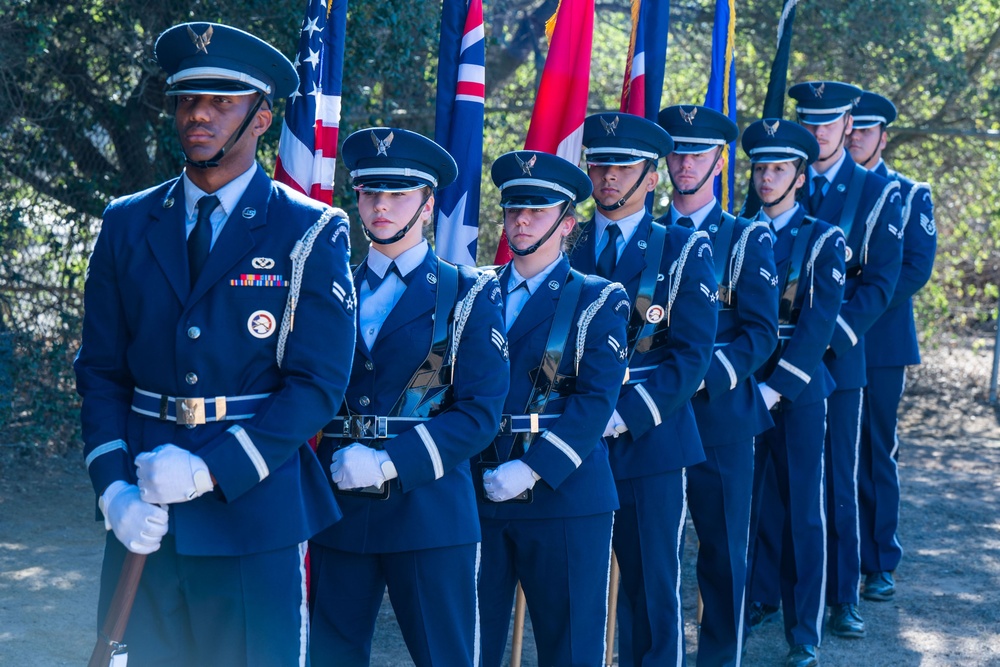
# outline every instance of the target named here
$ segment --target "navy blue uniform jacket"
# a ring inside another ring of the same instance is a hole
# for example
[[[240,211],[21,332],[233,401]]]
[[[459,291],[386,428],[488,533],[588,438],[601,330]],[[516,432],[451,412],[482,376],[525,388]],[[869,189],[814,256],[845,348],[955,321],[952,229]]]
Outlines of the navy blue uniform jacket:
[[[705,456],[690,400],[708,370],[713,352],[717,320],[718,287],[715,279],[711,243],[706,234],[671,225],[667,230],[653,303],[667,310],[670,293],[674,291],[674,302],[657,327],[652,348],[646,353],[634,353],[629,364],[630,369],[653,367],[647,379],[641,383],[622,386],[616,409],[630,430],[610,442],[610,460],[616,480],[655,475],[703,462]],[[630,301],[634,304],[649,247],[652,217],[647,213],[622,252],[611,280],[624,284]],[[582,273],[593,273],[595,269],[595,240],[591,221],[571,255],[571,264]],[[681,268],[681,253],[690,241],[690,247]]]
[[[715,349],[705,379],[705,388],[691,399],[704,447],[717,446],[746,441],[774,425],[752,374],[771,356],[777,344],[777,283],[771,234],[767,224],[737,219],[721,284],[731,287],[735,275],[734,304],[727,306],[720,297]],[[722,208],[717,204],[702,227],[712,241],[714,254],[722,251],[714,245],[721,224]]]
[[[901,272],[888,308],[869,330],[865,340],[867,364],[871,367],[898,367],[921,363],[914,319],[912,297],[930,279],[936,254],[937,235],[930,186],[925,183],[916,183],[896,172],[888,170],[882,162],[874,172],[899,183],[903,204],[902,212],[903,228],[903,255]]]
[[[772,357],[757,373],[757,378],[797,405],[808,405],[825,399],[837,388],[832,375],[822,360],[834,332],[844,293],[845,240],[841,230],[821,220],[817,220],[812,224],[806,252],[800,270],[793,309],[799,313],[794,328],[784,325],[780,327],[779,345]],[[779,280],[779,295],[784,293],[794,246],[805,217],[804,209],[800,206],[784,228],[778,232],[774,250],[776,269]]]
[[[862,192],[854,222],[848,239],[847,276],[843,303],[825,360],[840,390],[859,388],[866,385],[864,335],[889,305],[899,276],[902,259],[901,197],[898,184],[869,171],[865,173]],[[848,188],[856,164],[848,154],[817,211],[808,210],[808,201],[803,202],[809,214],[840,226],[840,218],[848,196]],[[861,265],[861,276],[854,276],[852,268]]]
[[[472,310],[460,339],[455,363],[451,405],[436,416],[391,439],[363,443],[385,448],[397,469],[398,478],[391,481],[389,497],[383,500],[338,494],[345,518],[315,538],[319,544],[342,551],[367,554],[405,551],[477,543],[481,536],[469,460],[488,444],[498,431],[503,402],[509,388],[509,367],[500,288],[494,276],[474,298]],[[344,405],[353,414],[388,416],[430,348],[437,289],[438,258],[429,250],[422,264],[409,275],[407,287],[380,330],[371,350],[360,335],[355,346],[353,369]],[[481,273],[478,269],[459,266],[458,299],[464,299]],[[333,451],[352,441],[323,437],[319,455],[327,474]]]
[[[543,478],[533,487],[533,499],[531,504],[479,502],[482,517],[539,519],[591,515],[618,509],[617,495],[608,459],[608,450],[602,435],[614,409],[627,364],[625,329],[630,310],[627,294],[620,288],[609,292],[589,323],[578,369],[576,363],[580,316],[596,302],[609,282],[596,276],[587,276],[575,311],[558,373],[565,376],[576,376],[575,389],[563,398],[554,392],[544,412],[562,415],[537,437],[520,458]],[[511,351],[511,385],[504,407],[505,414],[524,414],[534,383],[532,372],[541,364],[557,304],[563,293],[570,267],[565,256],[548,276],[547,282],[529,298],[508,333],[508,344]],[[499,436],[493,445],[484,452],[484,460],[508,461],[514,436]],[[506,266],[500,275],[501,285],[507,280]],[[477,479],[477,488],[481,488],[481,479]]]
[[[169,442],[203,457],[217,483],[216,490],[190,502],[170,505],[170,524],[179,553],[197,555],[238,555],[275,549],[302,542],[340,517],[335,502],[308,441],[335,413],[342,400],[351,364],[350,350],[355,336],[353,287],[350,280],[347,219],[333,217],[316,238],[304,267],[298,303],[280,367],[275,358],[292,275],[291,250],[329,209],[274,182],[259,167],[236,210],[229,217],[194,287],[190,287],[185,234],[184,191],[180,178],[113,202],[108,208],[88,269],[82,346],[75,365],[82,404],[84,451],[95,491],[99,494],[115,479],[135,483],[134,457]],[[250,419],[206,423],[192,428],[136,413],[130,408],[135,388],[167,396],[206,397],[269,394]],[[276,276],[275,286],[243,285],[249,273]],[[271,318],[270,333],[263,337],[252,336],[251,319]]]

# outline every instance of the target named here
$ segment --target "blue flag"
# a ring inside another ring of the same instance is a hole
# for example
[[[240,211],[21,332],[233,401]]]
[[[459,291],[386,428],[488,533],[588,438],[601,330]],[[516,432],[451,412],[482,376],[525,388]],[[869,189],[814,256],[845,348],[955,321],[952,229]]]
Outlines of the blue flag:
[[[438,191],[435,229],[436,255],[457,264],[475,265],[478,233],[484,116],[485,78],[485,55],[482,0],[443,0],[436,109],[435,140],[453,156],[458,166],[458,178],[454,183]]]
[[[735,0],[716,0],[712,45],[711,73],[705,100],[705,106],[721,112],[736,123],[736,73],[734,53],[735,31]],[[722,158],[724,167],[722,175],[716,179],[715,188],[716,196],[724,210],[732,213],[735,178],[735,153],[736,143],[732,142],[724,150]]]

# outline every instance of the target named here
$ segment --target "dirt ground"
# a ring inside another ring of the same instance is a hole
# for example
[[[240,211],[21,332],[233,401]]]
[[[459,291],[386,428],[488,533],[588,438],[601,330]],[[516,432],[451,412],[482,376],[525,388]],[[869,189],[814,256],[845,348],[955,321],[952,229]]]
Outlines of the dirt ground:
[[[898,590],[895,601],[879,603],[862,601],[861,611],[868,624],[868,638],[861,640],[825,639],[820,651],[823,666],[1000,665],[1000,416],[986,400],[992,360],[992,338],[961,337],[924,345],[925,365],[911,371],[901,413],[901,473],[903,488],[900,535],[906,553],[896,576]],[[84,665],[95,641],[97,585],[104,526],[94,521],[94,498],[81,462],[60,460],[28,461],[0,441],[0,665]],[[387,601],[380,616],[372,665],[389,666],[410,664]],[[780,621],[764,624],[750,641],[745,665],[780,666],[786,651]],[[693,530],[689,530],[685,577],[685,604],[689,656],[692,665],[696,646]],[[526,634],[524,665],[536,665],[529,630]]]

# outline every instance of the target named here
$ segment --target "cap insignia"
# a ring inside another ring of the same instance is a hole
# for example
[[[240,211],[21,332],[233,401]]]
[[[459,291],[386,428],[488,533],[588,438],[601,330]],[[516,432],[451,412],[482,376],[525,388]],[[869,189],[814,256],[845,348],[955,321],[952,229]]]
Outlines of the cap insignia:
[[[187,31],[189,36],[197,51],[203,52],[207,55],[208,54],[207,47],[210,43],[213,33],[213,27],[209,26],[203,34],[199,35],[189,26],[187,26]]]
[[[763,122],[763,126],[768,137],[774,137],[778,129],[780,120],[775,120],[773,124],[769,126],[766,121]]]
[[[531,169],[535,164],[537,159],[537,155],[533,155],[529,160],[525,161],[521,160],[519,156],[515,152],[515,158],[520,166],[522,170],[522,174],[525,175],[531,176]]]
[[[377,149],[376,157],[379,155],[384,155],[388,158],[387,151],[390,146],[394,138],[394,136],[391,131],[384,140],[380,140],[372,130],[371,135],[373,143]]]
[[[825,87],[825,81],[817,86],[813,83],[809,83],[810,88],[816,98],[822,98],[824,93]]]
[[[678,107],[680,115],[684,121],[691,125],[693,125],[696,116],[698,111],[697,107],[693,108],[690,112],[685,112],[683,107]]]
[[[606,136],[615,136],[615,131],[618,125],[620,120],[618,116],[616,116],[613,121],[609,123],[602,117],[599,118],[606,132]]]

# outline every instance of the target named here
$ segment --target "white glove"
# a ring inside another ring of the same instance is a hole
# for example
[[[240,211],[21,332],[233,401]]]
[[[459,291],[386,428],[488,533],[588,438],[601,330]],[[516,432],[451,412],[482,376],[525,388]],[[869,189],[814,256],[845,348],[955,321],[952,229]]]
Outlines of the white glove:
[[[105,518],[105,528],[113,531],[116,537],[129,551],[144,555],[152,553],[159,549],[162,537],[168,532],[168,513],[165,508],[142,501],[138,487],[120,480],[110,484],[99,500],[99,506]]]
[[[781,395],[775,390],[771,388],[765,383],[761,383],[757,386],[768,410],[770,410],[779,402]]]
[[[486,471],[483,475],[484,489],[488,498],[495,502],[503,502],[519,496],[527,490],[532,488],[540,477],[525,462],[516,459],[502,464],[495,469]]]
[[[355,443],[347,447],[334,452],[330,468],[332,481],[342,490],[381,486],[385,482],[397,477],[397,471],[388,453],[383,450],[376,450],[359,443]]]
[[[173,444],[160,445],[152,451],[138,455],[135,460],[137,469],[138,487],[144,501],[157,504],[168,504],[190,501],[210,491],[214,488],[209,470],[203,459]]]
[[[612,415],[603,433],[603,437],[614,437],[616,438],[629,430],[616,409]]]

